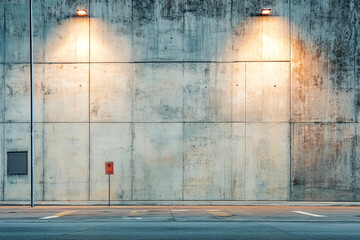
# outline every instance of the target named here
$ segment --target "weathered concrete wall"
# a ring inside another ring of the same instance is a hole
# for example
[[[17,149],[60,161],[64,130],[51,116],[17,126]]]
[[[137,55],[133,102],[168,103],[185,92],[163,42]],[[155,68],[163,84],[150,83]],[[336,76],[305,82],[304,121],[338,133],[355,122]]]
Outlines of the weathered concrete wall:
[[[107,178],[104,167],[105,161],[114,161],[115,167],[111,188],[113,200],[295,200],[356,201],[360,200],[359,123],[359,75],[360,4],[358,0],[328,0],[322,1],[302,0],[97,0],[34,0],[35,116],[35,196],[37,200],[105,200],[107,196]],[[7,151],[30,151],[29,126],[30,117],[29,90],[29,33],[27,0],[0,0],[0,200],[27,200],[30,196],[30,175],[7,175]],[[80,8],[88,9],[89,17],[81,18],[75,16],[75,10]],[[272,17],[257,17],[262,8],[272,8]]]

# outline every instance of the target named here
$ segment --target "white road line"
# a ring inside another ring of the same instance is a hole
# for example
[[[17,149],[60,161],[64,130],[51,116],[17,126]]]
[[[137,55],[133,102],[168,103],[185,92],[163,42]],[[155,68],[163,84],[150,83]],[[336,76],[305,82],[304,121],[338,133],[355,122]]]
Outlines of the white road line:
[[[293,212],[305,215],[307,215],[315,217],[326,217],[328,216],[322,215],[314,214],[301,211],[293,211]]]
[[[180,209],[175,209],[170,211],[184,212],[188,211],[190,210]]]
[[[211,212],[212,211],[220,211],[216,209],[208,209],[207,211]]]
[[[39,218],[42,219],[47,219],[58,218],[60,216],[46,216],[48,217]]]
[[[54,215],[41,218],[38,219],[51,219],[56,218],[70,214],[75,212],[77,211],[72,211],[68,210],[70,211],[64,211]]]

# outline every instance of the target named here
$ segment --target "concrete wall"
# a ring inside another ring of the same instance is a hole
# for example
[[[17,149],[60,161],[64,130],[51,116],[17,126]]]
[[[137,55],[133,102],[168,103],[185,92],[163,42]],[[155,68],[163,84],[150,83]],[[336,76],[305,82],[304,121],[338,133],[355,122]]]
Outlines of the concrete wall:
[[[105,161],[114,161],[115,168],[111,187],[113,200],[300,200],[323,201],[360,201],[360,164],[359,160],[360,74],[360,2],[356,0],[205,0],[34,0],[35,150],[35,200],[105,200],[107,196],[107,178],[104,167]],[[30,196],[30,175],[7,175],[7,151],[30,151],[29,124],[30,119],[29,88],[29,43],[28,0],[0,0],[0,200],[28,200]],[[75,16],[75,10],[80,8],[88,9],[89,17],[81,18]],[[262,8],[272,8],[272,17],[257,17]]]

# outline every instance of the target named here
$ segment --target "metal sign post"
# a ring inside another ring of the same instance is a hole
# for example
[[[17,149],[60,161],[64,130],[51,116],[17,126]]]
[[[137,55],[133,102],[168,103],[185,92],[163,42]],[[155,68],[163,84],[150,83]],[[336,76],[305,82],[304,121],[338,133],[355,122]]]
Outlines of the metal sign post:
[[[32,0],[29,0],[29,10],[30,30],[30,116],[30,130],[31,148],[30,152],[31,164],[31,207],[34,207],[34,131],[33,102],[33,51],[33,27],[32,6]]]
[[[111,203],[110,196],[111,191],[110,188],[110,175],[113,175],[113,166],[114,166],[113,162],[106,162],[105,165],[106,169],[106,173],[108,176],[108,195],[109,193],[108,198],[108,205],[110,208]]]

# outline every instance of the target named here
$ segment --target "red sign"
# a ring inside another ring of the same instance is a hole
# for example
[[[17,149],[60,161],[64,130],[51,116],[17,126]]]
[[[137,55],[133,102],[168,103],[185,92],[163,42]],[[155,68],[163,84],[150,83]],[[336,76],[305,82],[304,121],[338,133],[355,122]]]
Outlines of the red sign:
[[[113,162],[107,162],[105,163],[106,167],[106,174],[109,175],[113,175]]]

